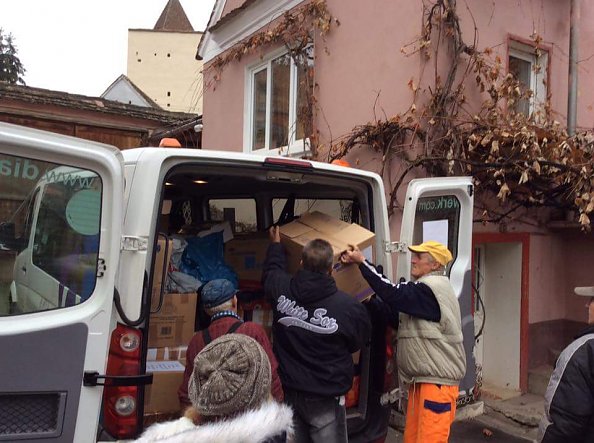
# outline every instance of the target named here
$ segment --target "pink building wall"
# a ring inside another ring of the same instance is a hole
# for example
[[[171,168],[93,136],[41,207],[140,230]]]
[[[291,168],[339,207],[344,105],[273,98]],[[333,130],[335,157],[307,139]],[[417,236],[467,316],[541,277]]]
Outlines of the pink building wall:
[[[333,28],[323,41],[317,32],[315,38],[315,80],[319,87],[316,91],[319,107],[314,123],[321,135],[321,143],[325,145],[349,132],[355,126],[403,112],[412,104],[412,93],[408,85],[410,79],[426,87],[434,82],[433,62],[425,63],[419,54],[407,56],[400,49],[419,38],[422,25],[422,2],[409,0],[365,2],[358,0],[327,0],[328,9],[340,22],[340,26]],[[468,45],[474,41],[474,23],[478,29],[478,50],[491,47],[507,67],[508,42],[511,37],[527,42],[534,31],[543,38],[541,46],[549,51],[548,90],[557,119],[564,124],[567,111],[569,24],[569,3],[556,0],[499,0],[495,2],[469,0],[457,3],[464,37]],[[546,228],[514,225],[514,232],[535,232],[531,235],[529,297],[529,323],[533,324],[562,319],[584,321],[582,302],[572,295],[573,284],[594,284],[590,269],[592,238],[579,233],[569,237],[547,232]],[[204,92],[204,122],[203,145],[206,149],[243,151],[244,103],[246,67],[258,61],[260,54],[254,54],[226,66],[218,83]],[[594,3],[582,0],[579,33],[579,59],[578,126],[591,129],[594,125],[594,88],[590,88],[594,75],[594,21]],[[377,154],[358,152],[349,158],[353,164],[374,171],[378,170]],[[394,239],[398,237],[400,220],[397,214],[390,222]],[[478,103],[481,98],[473,91],[473,81],[467,84],[468,95]],[[235,7],[242,1],[228,1],[225,12]],[[276,48],[262,48],[263,55]]]
[[[325,44],[316,32],[315,78],[320,86],[316,93],[319,105],[325,117],[318,115],[315,125],[322,132],[322,143],[326,143],[348,132],[356,125],[405,111],[412,102],[412,94],[407,82],[412,79],[418,84],[422,73],[423,85],[433,84],[433,63],[424,64],[420,55],[405,56],[400,49],[420,37],[422,21],[422,3],[406,1],[362,2],[355,0],[327,0],[329,11],[341,21],[326,37]],[[472,17],[461,3],[458,7],[464,38],[471,45],[474,37],[474,20],[478,29],[478,49],[490,47],[506,61],[508,39],[516,37],[528,42],[534,29],[543,39],[542,46],[550,51],[549,93],[559,121],[564,122],[567,107],[569,26],[569,3],[552,0],[529,1],[505,0],[485,3],[481,0],[467,0]],[[245,73],[244,67],[259,59],[256,55],[228,64],[218,85],[204,91],[205,113],[204,146],[210,149],[239,149],[242,145]],[[594,28],[587,25],[594,21],[594,3],[583,1],[581,7],[579,83],[578,100],[578,126],[589,128],[594,126],[594,89],[589,87],[594,65]],[[225,7],[225,13],[239,6],[244,2],[228,0]],[[328,55],[324,50],[324,44],[328,49]]]

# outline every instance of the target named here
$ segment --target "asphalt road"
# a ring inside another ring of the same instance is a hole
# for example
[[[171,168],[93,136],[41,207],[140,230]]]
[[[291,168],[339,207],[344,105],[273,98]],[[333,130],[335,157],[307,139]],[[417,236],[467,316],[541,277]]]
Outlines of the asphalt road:
[[[505,433],[499,430],[488,427],[481,423],[474,420],[456,421],[452,427],[449,443],[526,443],[530,441],[528,440],[516,437]],[[402,434],[398,431],[391,428],[390,427],[386,443],[402,443]]]

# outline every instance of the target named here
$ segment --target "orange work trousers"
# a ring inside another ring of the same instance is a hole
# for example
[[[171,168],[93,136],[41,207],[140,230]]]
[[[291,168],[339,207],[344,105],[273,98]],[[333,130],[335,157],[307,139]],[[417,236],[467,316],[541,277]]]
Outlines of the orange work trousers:
[[[423,383],[418,383],[410,387],[409,392],[404,437],[404,443],[447,443],[451,424],[454,420],[458,395],[458,387]]]

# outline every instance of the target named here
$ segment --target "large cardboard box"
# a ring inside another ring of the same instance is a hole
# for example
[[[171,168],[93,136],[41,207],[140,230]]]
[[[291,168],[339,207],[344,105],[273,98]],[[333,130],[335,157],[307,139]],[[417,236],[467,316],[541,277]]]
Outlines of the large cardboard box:
[[[329,242],[334,250],[333,276],[338,288],[361,301],[372,295],[373,291],[362,276],[356,265],[344,265],[339,262],[340,254],[347,249],[349,244],[359,247],[369,259],[373,260],[373,246],[375,237],[374,233],[356,224],[350,224],[319,212],[313,212],[302,215],[299,219],[280,227],[281,241],[285,246],[288,256],[288,271],[293,273],[299,270],[303,246],[311,240],[321,238]]]
[[[179,387],[183,380],[184,369],[184,365],[177,361],[149,361],[146,368],[148,372],[153,372],[153,383],[145,388],[145,403],[144,410],[145,414],[156,413],[168,413],[180,411],[180,406],[177,393]]]
[[[262,270],[269,242],[267,234],[252,234],[254,235],[237,236],[225,244],[225,256],[224,254],[225,263],[232,267],[237,274],[240,280],[246,280],[261,281]]]
[[[194,330],[197,301],[197,293],[168,293],[164,295],[162,307],[158,313],[151,314],[149,330],[149,347],[155,348],[174,347],[187,345],[194,334]]]

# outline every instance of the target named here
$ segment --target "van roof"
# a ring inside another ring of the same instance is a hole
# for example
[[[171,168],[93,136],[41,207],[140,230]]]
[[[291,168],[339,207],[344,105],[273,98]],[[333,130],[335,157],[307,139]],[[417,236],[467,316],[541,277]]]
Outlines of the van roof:
[[[122,151],[123,156],[126,164],[132,164],[146,161],[151,162],[155,161],[160,163],[169,158],[180,157],[185,159],[194,158],[197,160],[212,160],[224,162],[231,162],[236,161],[251,164],[259,164],[263,163],[268,159],[272,159],[281,161],[274,163],[282,165],[283,160],[287,160],[287,166],[299,167],[298,162],[302,162],[305,168],[308,164],[317,170],[322,170],[345,173],[372,178],[378,180],[382,180],[377,173],[360,169],[322,162],[310,160],[302,160],[294,158],[275,155],[266,155],[238,152],[201,149],[188,149],[184,148],[178,149],[147,147],[141,148],[129,149]]]

